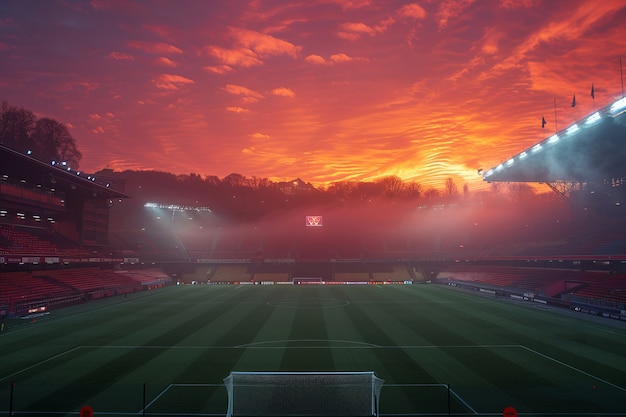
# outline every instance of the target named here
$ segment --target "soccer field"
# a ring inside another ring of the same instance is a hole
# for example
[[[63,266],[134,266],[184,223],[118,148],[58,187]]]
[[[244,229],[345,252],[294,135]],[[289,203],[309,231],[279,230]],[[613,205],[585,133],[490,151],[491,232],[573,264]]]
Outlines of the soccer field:
[[[36,320],[23,320],[0,333],[0,414],[51,416],[76,415],[83,405],[92,406],[95,416],[202,416],[227,414],[227,395],[223,380],[232,371],[373,371],[384,380],[379,406],[381,415],[442,416],[501,416],[503,408],[513,405],[521,416],[626,416],[626,329],[585,320],[577,313],[558,312],[489,299],[435,285],[220,286],[196,285],[171,287],[121,298],[113,298],[57,311]]]

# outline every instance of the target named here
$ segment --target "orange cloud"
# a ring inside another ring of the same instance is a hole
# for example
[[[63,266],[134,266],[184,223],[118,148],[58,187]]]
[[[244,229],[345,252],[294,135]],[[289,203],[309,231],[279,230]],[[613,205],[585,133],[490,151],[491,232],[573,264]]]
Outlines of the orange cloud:
[[[366,7],[371,5],[371,1],[369,0],[330,0],[333,2],[339,5],[342,9],[346,10],[351,9],[356,9]]]
[[[152,80],[156,87],[163,90],[178,90],[181,86],[189,84],[194,84],[195,82],[188,78],[182,76],[171,74],[161,74],[156,78]]]
[[[269,139],[270,137],[269,135],[258,132],[256,132],[249,135],[249,136],[256,139]]]
[[[287,41],[282,40],[275,37],[247,29],[237,28],[231,28],[231,36],[235,38],[237,44],[250,49],[254,51],[261,56],[283,55],[284,54],[291,56],[292,58],[296,58],[301,48]]]
[[[107,55],[107,58],[115,60],[124,60],[131,61],[135,59],[132,55],[125,53],[114,51]]]
[[[398,11],[399,14],[405,17],[408,17],[420,20],[423,20],[426,16],[426,12],[424,8],[415,3],[407,4],[401,7]]]
[[[272,89],[270,93],[277,96],[292,97],[296,96],[295,95],[294,91],[288,88],[284,87],[280,87],[278,88]]]
[[[231,84],[227,84],[223,89],[227,92],[234,95],[239,95],[247,97],[251,97],[257,99],[263,98],[262,94],[258,92],[242,86]]]
[[[170,44],[160,42],[138,41],[127,41],[126,44],[129,48],[140,50],[144,52],[158,54],[162,55],[175,54],[181,54],[184,52],[179,48]]]
[[[463,13],[469,6],[473,4],[475,0],[445,0],[439,3],[439,8],[437,12],[438,25],[440,29],[445,28],[448,24],[449,20],[455,18]]]
[[[221,64],[231,67],[249,67],[263,64],[263,59],[271,56],[286,55],[296,59],[301,48],[287,41],[272,36],[248,29],[238,28],[230,28],[229,35],[234,44],[232,48],[226,48],[214,45],[210,45],[202,48],[201,52],[205,53],[220,61]],[[211,68],[220,68],[218,67],[208,67]]]
[[[348,40],[355,40],[359,38],[363,35],[373,36],[377,33],[375,29],[363,23],[345,23],[341,25],[341,29],[338,34],[339,37]]]
[[[211,68],[222,68],[226,66],[230,68],[235,67],[244,67],[244,68],[263,64],[263,63],[255,52],[247,48],[243,48],[239,47],[230,49],[224,48],[218,46],[210,45],[203,49],[206,53],[220,61],[222,65],[219,67],[208,67]]]
[[[318,55],[314,54],[305,57],[305,61],[310,63],[315,64],[323,65],[328,64],[328,61],[327,61],[322,57]]]
[[[218,74],[223,75],[233,71],[233,68],[227,65],[219,65],[217,66],[207,66],[203,67],[204,70]]]
[[[229,106],[225,108],[227,109],[226,110],[230,112],[239,113],[249,112],[249,110],[241,107],[235,106]]]
[[[361,61],[367,61],[367,59],[358,57],[357,58],[351,57],[343,53],[335,54],[330,56],[328,60],[325,59],[321,56],[314,54],[305,57],[305,61],[312,64],[321,65],[332,65],[336,63],[344,63],[354,61],[356,60]]]
[[[177,67],[177,63],[174,61],[166,57],[159,57],[158,59],[157,57],[156,63],[159,65],[170,67]]]
[[[623,3],[619,2],[589,2],[580,4],[579,7],[567,14],[559,15],[560,19],[551,21],[533,33],[515,49],[509,56],[494,67],[494,72],[499,73],[519,66],[528,55],[542,44],[549,44],[557,40],[563,40],[568,41],[581,38],[589,29],[601,23],[603,19],[615,13],[623,8]]]

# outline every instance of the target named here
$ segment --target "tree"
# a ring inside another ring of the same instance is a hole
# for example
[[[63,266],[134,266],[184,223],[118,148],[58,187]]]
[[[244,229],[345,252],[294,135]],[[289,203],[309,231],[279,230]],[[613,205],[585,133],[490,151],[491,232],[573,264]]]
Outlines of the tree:
[[[404,190],[404,184],[401,178],[397,176],[387,176],[377,181],[382,187],[383,194],[387,197],[396,198],[400,196]]]
[[[451,177],[446,178],[445,187],[445,195],[448,197],[456,197],[459,193],[458,187],[454,181]]]
[[[65,125],[60,123],[53,119],[47,118],[42,118],[36,121],[34,130],[32,134],[33,152],[36,157],[44,161],[52,161],[65,162],[74,169],[78,168],[82,156],[77,147],[74,139]]]
[[[525,183],[510,183],[507,188],[510,197],[513,202],[517,203],[521,203],[525,201],[529,200],[535,197],[535,193],[533,189],[529,184]]]
[[[32,148],[33,144],[31,139],[31,135],[35,126],[36,118],[32,111],[20,108],[9,106],[7,102],[3,102],[2,105],[0,119],[0,143],[6,146],[21,152],[25,152]]]
[[[424,190],[421,184],[416,182],[410,182],[405,184],[404,189],[405,192],[407,197],[412,198],[418,198],[422,196]]]
[[[20,152],[32,151],[32,155],[38,159],[47,162],[56,161],[65,162],[74,169],[78,168],[82,155],[77,147],[76,142],[65,125],[49,118],[37,119],[32,111],[8,105],[7,101],[3,102],[0,111],[0,143]]]
[[[244,176],[240,174],[236,173],[231,173],[222,179],[222,184],[232,187],[244,187],[248,185],[248,179]]]

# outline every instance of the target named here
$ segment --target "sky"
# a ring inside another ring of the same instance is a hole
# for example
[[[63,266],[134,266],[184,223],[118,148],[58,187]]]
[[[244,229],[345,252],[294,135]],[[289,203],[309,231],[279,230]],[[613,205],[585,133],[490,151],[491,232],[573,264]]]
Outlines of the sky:
[[[106,167],[116,170],[153,170],[224,177],[232,173],[280,181],[297,178],[322,186],[338,181],[372,181],[391,174],[429,188],[443,188],[447,177],[474,190],[486,186],[476,171],[492,167],[621,96],[620,59],[626,55],[626,0],[286,0],[89,0],[1,0],[0,5],[0,100],[66,124],[84,156],[79,169],[92,173]],[[570,106],[575,94],[577,106]],[[595,99],[589,95],[593,84]]]

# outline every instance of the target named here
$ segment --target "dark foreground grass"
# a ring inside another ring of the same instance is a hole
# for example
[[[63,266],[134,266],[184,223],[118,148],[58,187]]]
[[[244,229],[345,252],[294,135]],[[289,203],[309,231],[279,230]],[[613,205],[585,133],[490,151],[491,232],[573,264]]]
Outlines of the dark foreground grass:
[[[82,405],[90,405],[98,416],[143,415],[160,416],[225,415],[228,406],[223,378],[233,371],[373,371],[384,380],[379,411],[384,415],[459,415],[500,416],[505,406],[514,406],[522,416],[626,416],[626,329],[582,320],[576,313],[566,314],[479,297],[435,285],[331,286],[198,286],[172,287],[122,298],[115,298],[66,309],[6,328],[0,336],[0,414],[7,415],[11,405],[15,415],[77,415]]]

